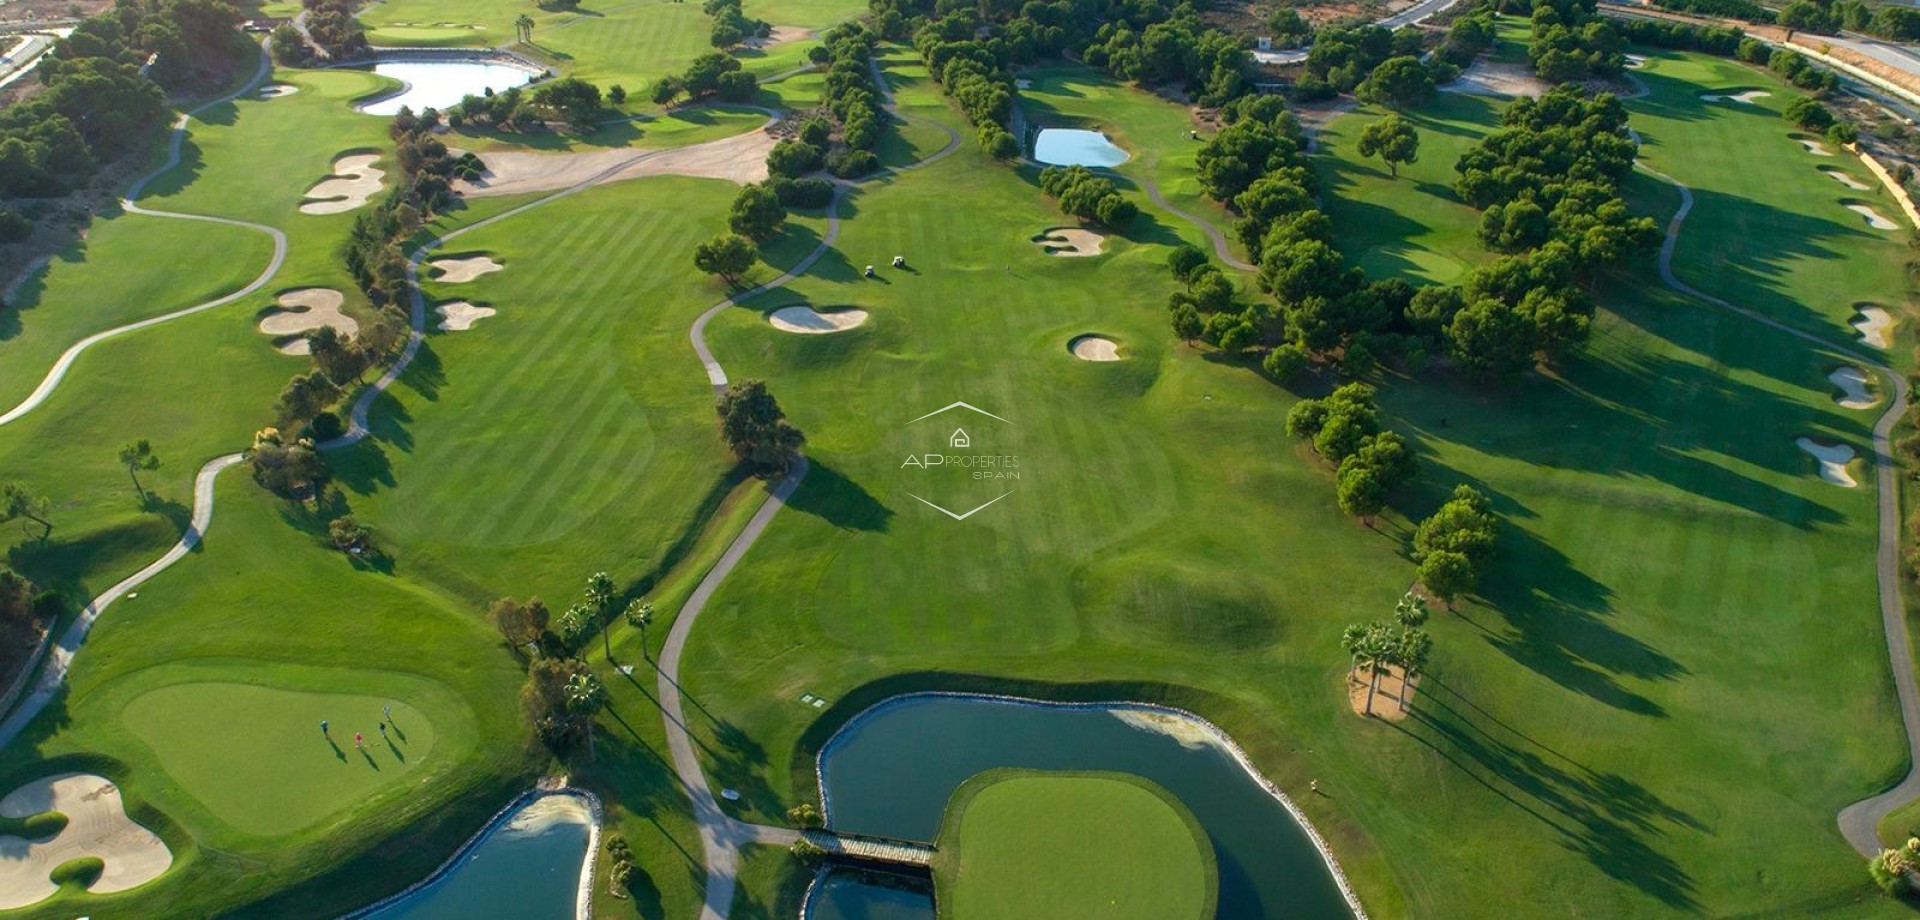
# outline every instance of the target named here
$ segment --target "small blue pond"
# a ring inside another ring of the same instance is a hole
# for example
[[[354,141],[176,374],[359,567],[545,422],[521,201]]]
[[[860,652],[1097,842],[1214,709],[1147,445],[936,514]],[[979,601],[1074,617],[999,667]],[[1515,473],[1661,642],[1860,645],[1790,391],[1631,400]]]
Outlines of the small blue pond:
[[[1083,129],[1045,128],[1039,131],[1034,144],[1033,158],[1044,164],[1065,166],[1110,167],[1119,165],[1129,159],[1129,154],[1114,144],[1101,132]]]
[[[466,920],[483,917],[493,920],[572,920],[575,916],[582,868],[590,834],[591,816],[585,803],[573,795],[546,795],[520,807],[496,827],[442,879],[401,900],[364,916],[361,920]]]
[[[403,82],[407,86],[397,94],[379,99],[358,108],[363,113],[382,116],[394,116],[404,105],[417,112],[429,107],[444,110],[458,103],[468,95],[483,96],[488,88],[496,92],[530,83],[534,74],[523,68],[496,62],[447,60],[443,61],[394,61],[375,63],[373,73]]]

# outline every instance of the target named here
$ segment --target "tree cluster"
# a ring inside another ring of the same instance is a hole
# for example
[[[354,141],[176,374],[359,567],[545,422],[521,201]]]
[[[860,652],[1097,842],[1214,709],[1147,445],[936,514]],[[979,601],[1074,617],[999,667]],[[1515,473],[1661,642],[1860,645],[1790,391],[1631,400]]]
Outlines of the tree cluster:
[[[1395,32],[1379,26],[1366,25],[1353,28],[1324,28],[1317,34],[1303,66],[1304,74],[1297,82],[1296,93],[1303,99],[1320,99],[1354,91],[1377,68],[1391,58],[1416,57],[1422,53],[1422,38],[1418,29],[1408,28]]]
[[[1776,22],[1787,29],[1824,34],[1836,34],[1843,30],[1861,32],[1897,41],[1912,41],[1920,38],[1920,10],[1895,4],[1870,4],[1857,0],[1789,0],[1768,20],[1741,15],[1737,18]]]
[[[702,6],[703,11],[715,20],[710,35],[710,45],[720,49],[730,49],[748,39],[764,37],[771,33],[771,25],[764,21],[747,17],[743,12],[741,0],[705,0]]]
[[[798,457],[805,438],[802,432],[790,423],[763,381],[755,379],[731,383],[715,407],[722,438],[741,464],[761,473],[785,473]]]
[[[1063,213],[1087,222],[1094,222],[1113,228],[1123,228],[1137,216],[1138,206],[1119,193],[1110,179],[1096,175],[1083,166],[1060,167],[1051,165],[1040,172],[1039,183],[1044,192],[1055,199]]]
[[[583,661],[567,658],[543,657],[529,661],[526,680],[520,694],[523,716],[537,739],[556,752],[566,751],[584,736],[592,754],[594,717],[606,704],[606,688]]]
[[[1476,489],[1464,484],[1456,487],[1450,499],[1416,528],[1413,544],[1413,558],[1417,565],[1417,577],[1428,592],[1446,602],[1451,610],[1456,599],[1477,589],[1492,560],[1498,533],[1498,522],[1486,497]]]
[[[370,46],[363,29],[354,15],[355,0],[302,0],[307,14],[305,22],[307,33],[329,58],[336,61],[353,59],[369,52]],[[302,41],[299,45],[299,58],[280,62],[288,64],[304,65],[312,63],[307,46]],[[282,43],[280,35],[276,33],[273,46],[277,56],[281,51]],[[296,31],[292,38],[297,42],[299,37]],[[288,53],[293,53],[289,44]]]
[[[28,579],[6,567],[0,565],[0,647],[7,651],[6,659],[11,664],[16,652],[22,652],[38,640],[42,632],[56,620],[65,606],[62,597],[55,591],[41,589]],[[14,674],[10,672],[0,678],[10,680]]]
[[[1532,40],[1528,46],[1528,56],[1538,76],[1549,82],[1575,81],[1590,78],[1616,78],[1625,70],[1625,40],[1611,22],[1597,14],[1596,0],[1535,0],[1531,17]]]
[[[833,125],[820,118],[802,125],[801,140],[823,152],[823,162],[829,171],[842,178],[856,178],[877,170],[879,163],[873,151],[889,119],[881,107],[878,87],[873,83],[871,53],[874,35],[862,25],[851,23],[836,27],[827,34],[824,45],[827,68],[825,79],[825,111],[839,125],[839,142],[833,143]]]
[[[1410,446],[1396,433],[1384,430],[1372,385],[1348,382],[1323,399],[1303,399],[1289,411],[1285,423],[1288,436],[1310,441],[1316,453],[1336,467],[1336,498],[1343,512],[1370,523],[1386,506],[1390,494],[1418,473],[1418,461]]]
[[[754,75],[745,71],[739,60],[723,52],[711,52],[697,57],[681,75],[666,75],[655,82],[652,99],[655,104],[669,105],[683,95],[692,100],[714,97],[726,101],[742,102],[751,98],[758,92],[758,81]]]
[[[1436,52],[1441,59],[1460,68],[1466,68],[1481,54],[1492,50],[1496,36],[1495,18],[1491,10],[1483,9],[1456,18],[1448,27],[1445,37]]]
[[[1683,50],[1694,50],[1724,56],[1733,56],[1745,38],[1741,29],[1732,26],[1712,27],[1665,20],[1643,19],[1627,19],[1614,22],[1614,26],[1630,43]]]
[[[1836,73],[1813,66],[1804,55],[1783,48],[1775,49],[1753,39],[1745,39],[1737,46],[1736,55],[1741,59],[1750,63],[1763,64],[1798,87],[1820,94],[1830,93],[1838,89],[1840,81]]]
[[[776,191],[764,184],[751,184],[742,188],[731,206],[728,225],[732,231],[756,243],[768,242],[779,235],[788,214]]]
[[[1011,78],[1002,66],[990,43],[973,39],[972,16],[951,15],[921,28],[914,38],[915,47],[926,61],[934,78],[957,103],[977,131],[976,135],[981,147],[996,159],[1011,160],[1020,156],[1021,142],[1011,134],[1008,127],[1013,108],[1014,86]]]
[[[1654,0],[1654,6],[1671,11],[1713,17],[1736,19],[1757,23],[1771,23],[1775,21],[1775,11],[1750,0]]]
[[[1351,656],[1347,682],[1353,684],[1355,673],[1363,669],[1367,672],[1368,693],[1363,709],[1364,714],[1371,715],[1382,676],[1394,667],[1401,671],[1401,683],[1396,702],[1403,714],[1410,703],[1413,679],[1425,670],[1432,651],[1432,636],[1422,627],[1429,615],[1425,599],[1409,592],[1396,605],[1392,621],[1350,624],[1342,633],[1342,647]]]
[[[1114,76],[1147,86],[1178,86],[1190,93],[1199,106],[1218,106],[1250,92],[1253,63],[1240,38],[1203,25],[1190,8],[1177,7],[1172,18],[1136,30],[1124,21],[1103,23],[1082,55],[1086,64],[1104,68]]]
[[[257,483],[275,494],[286,498],[297,499],[319,494],[320,489],[330,478],[328,466],[310,438],[288,439],[276,428],[268,427],[256,433],[251,447],[245,455]]]

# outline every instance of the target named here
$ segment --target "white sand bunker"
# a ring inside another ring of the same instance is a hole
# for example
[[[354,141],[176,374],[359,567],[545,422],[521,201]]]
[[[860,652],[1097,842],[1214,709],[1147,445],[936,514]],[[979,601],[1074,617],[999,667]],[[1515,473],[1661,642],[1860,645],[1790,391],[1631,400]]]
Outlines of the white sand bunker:
[[[261,99],[270,99],[279,98],[295,94],[300,90],[297,86],[286,84],[273,84],[258,90],[257,97]]]
[[[1853,366],[1842,366],[1829,372],[1827,379],[1842,390],[1842,395],[1836,397],[1836,401],[1843,409],[1863,409],[1872,407],[1878,402],[1870,393],[1867,387],[1867,376],[1863,370]]]
[[[1095,232],[1079,228],[1060,227],[1047,229],[1033,239],[1049,255],[1072,257],[1082,257],[1102,254],[1105,236]]]
[[[1851,488],[1858,485],[1848,470],[1848,465],[1855,456],[1854,448],[1843,444],[1826,445],[1806,437],[1796,438],[1796,445],[1819,461],[1821,479],[1839,486]]]
[[[1629,53],[1624,55],[1626,64],[1629,69],[1638,69],[1643,67],[1648,63],[1648,58],[1643,55]]]
[[[466,283],[486,274],[500,271],[505,267],[486,255],[476,257],[433,260],[427,264],[438,272],[431,280],[442,283]]]
[[[1818,167],[1821,172],[1841,183],[1850,189],[1858,191],[1868,190],[1871,186],[1860,182],[1844,171],[1831,167]]]
[[[749,39],[743,43],[749,48],[767,48],[809,38],[814,34],[813,30],[804,27],[788,26],[771,26],[769,35],[763,37],[757,36]]]
[[[1474,95],[1508,98],[1517,97],[1541,97],[1550,85],[1534,75],[1528,66],[1482,60],[1461,72],[1455,80],[1442,87],[1445,91]]]
[[[1859,333],[1863,341],[1867,344],[1880,349],[1890,348],[1890,340],[1887,333],[1892,325],[1892,317],[1885,308],[1874,305],[1859,305],[1855,307],[1859,317],[1850,323]]]
[[[1749,104],[1753,104],[1756,100],[1770,96],[1770,92],[1759,90],[1746,90],[1738,93],[1720,94],[1703,94],[1699,97],[1704,101],[1715,102],[1731,102]]]
[[[1075,357],[1089,361],[1107,362],[1120,360],[1117,350],[1117,343],[1103,337],[1091,335],[1084,335],[1072,339],[1067,346]]]
[[[290,355],[310,355],[310,346],[305,337],[307,332],[324,327],[332,327],[343,336],[351,337],[358,332],[358,323],[340,310],[345,298],[339,291],[325,288],[309,288],[284,292],[275,301],[281,308],[269,312],[259,321],[259,329],[264,334],[275,337],[277,350]]]
[[[67,773],[44,778],[21,786],[0,801],[0,815],[19,819],[54,810],[68,817],[68,825],[48,840],[30,841],[11,836],[0,836],[0,909],[20,908],[40,901],[59,891],[48,875],[64,862],[92,856],[105,863],[100,875],[88,890],[103,894],[129,890],[157,878],[171,866],[172,855],[160,837],[127,816],[118,787],[105,778],[93,774]]]
[[[769,174],[765,159],[778,139],[757,128],[738,135],[704,143],[659,150],[612,148],[562,154],[515,151],[494,152],[484,156],[485,171],[477,181],[457,180],[453,186],[468,197],[485,197],[564,189],[587,182],[605,184],[652,176],[670,175],[731,180],[743,184],[765,180]]]
[[[802,334],[828,334],[847,330],[862,325],[868,318],[869,314],[865,310],[851,309],[822,313],[802,304],[777,309],[767,318],[770,324],[783,331]]]
[[[1871,206],[1863,203],[1845,203],[1844,206],[1849,210],[1861,215],[1870,227],[1877,230],[1899,230],[1899,225],[1881,214]]]
[[[496,310],[490,307],[478,306],[462,300],[436,305],[436,310],[443,318],[436,327],[443,331],[465,331],[471,329],[477,321],[497,314]]]
[[[1808,153],[1818,156],[1834,156],[1833,152],[1822,142],[1810,138],[1797,137],[1793,138],[1804,147]]]
[[[302,213],[320,215],[340,213],[361,207],[380,191],[384,172],[372,166],[379,158],[379,154],[358,154],[341,157],[335,161],[333,174],[320,182],[307,192],[305,202],[299,207]]]

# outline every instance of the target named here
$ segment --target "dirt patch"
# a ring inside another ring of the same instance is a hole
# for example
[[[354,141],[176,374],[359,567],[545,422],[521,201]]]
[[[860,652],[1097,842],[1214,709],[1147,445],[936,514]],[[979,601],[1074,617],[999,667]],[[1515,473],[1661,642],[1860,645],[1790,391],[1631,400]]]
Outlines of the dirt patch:
[[[487,256],[433,260],[427,264],[438,271],[430,280],[442,283],[466,283],[484,275],[503,270],[504,266]]]
[[[763,37],[757,36],[747,40],[742,44],[751,48],[762,49],[811,38],[815,34],[812,29],[793,26],[772,26],[769,35]]]
[[[90,774],[68,772],[27,783],[0,800],[0,816],[24,818],[50,811],[62,813],[68,818],[67,826],[49,839],[34,841],[0,835],[0,910],[35,904],[60,890],[48,877],[52,870],[68,861],[88,857],[100,858],[105,866],[89,890],[101,894],[130,890],[161,876],[171,865],[172,855],[161,838],[126,815],[119,789],[106,778]]]
[[[1098,255],[1103,252],[1104,236],[1098,233],[1080,228],[1066,227],[1048,228],[1033,239],[1046,254],[1067,257],[1082,257]]]
[[[305,336],[308,332],[324,327],[332,327],[343,336],[351,337],[358,332],[358,323],[340,310],[345,298],[339,291],[325,288],[306,288],[281,293],[276,299],[279,308],[268,311],[259,322],[259,329],[263,334],[274,337],[276,349],[287,355],[310,355],[310,346]]]
[[[1400,702],[1404,696],[1410,704],[1412,694],[1416,693],[1420,680],[1417,674],[1409,683],[1402,668],[1388,664],[1379,671],[1377,688],[1372,691],[1371,716],[1390,721],[1400,721],[1408,717]],[[1367,705],[1370,692],[1371,674],[1356,670],[1348,675],[1345,683],[1351,711],[1357,715],[1369,715]]]
[[[1863,304],[1855,306],[1859,317],[1850,323],[1859,333],[1864,343],[1883,350],[1891,347],[1888,333],[1893,323],[1892,317],[1884,307],[1870,304]]]
[[[379,154],[354,154],[338,158],[333,165],[334,173],[308,191],[300,208],[301,213],[318,215],[335,214],[356,209],[364,205],[380,191],[384,172],[372,165],[379,160]]]
[[[1845,172],[1833,167],[1818,167],[1819,171],[1841,183],[1850,189],[1858,191],[1869,190],[1871,186],[1860,182]]]
[[[1828,380],[1843,392],[1840,396],[1835,397],[1836,402],[1844,409],[1865,409],[1874,406],[1877,402],[1868,389],[1867,383],[1868,379],[1864,371],[1854,366],[1842,366],[1828,373]]]
[[[757,130],[701,144],[655,151],[608,149],[565,154],[551,154],[513,151],[489,153],[483,158],[486,170],[477,181],[457,180],[454,188],[470,197],[487,197],[564,189],[584,183],[604,184],[651,176],[671,175],[723,179],[745,184],[767,179],[766,157],[778,139],[765,131]]]
[[[1446,91],[1475,95],[1509,98],[1524,96],[1538,98],[1549,88],[1549,84],[1537,77],[1524,65],[1481,59],[1461,72],[1457,79],[1441,88]]]
[[[1104,337],[1092,335],[1084,335],[1072,339],[1068,344],[1069,351],[1076,357],[1086,361],[1109,362],[1120,360],[1117,343]]]
[[[801,334],[830,334],[858,327],[868,319],[869,315],[865,310],[851,309],[821,313],[808,306],[798,305],[778,309],[768,316],[768,322],[776,328],[787,332]]]
[[[1853,447],[1844,444],[1828,445],[1806,437],[1796,438],[1796,444],[1803,450],[1814,457],[1819,462],[1819,475],[1823,480],[1836,485],[1849,488],[1857,487],[1858,483],[1849,472],[1848,466],[1855,456]]]
[[[436,312],[442,316],[442,320],[437,324],[437,328],[443,331],[468,331],[479,320],[496,315],[498,311],[490,307],[478,306],[465,301],[455,301],[435,306]]]

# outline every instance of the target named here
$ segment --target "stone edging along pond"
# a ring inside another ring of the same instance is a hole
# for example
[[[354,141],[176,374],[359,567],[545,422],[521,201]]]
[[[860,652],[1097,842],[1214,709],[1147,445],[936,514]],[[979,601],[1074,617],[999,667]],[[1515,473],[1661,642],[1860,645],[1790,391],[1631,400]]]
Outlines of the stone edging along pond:
[[[603,810],[598,797],[587,790],[566,787],[550,788],[537,786],[516,796],[496,812],[485,824],[440,865],[424,878],[383,899],[340,916],[337,920],[360,920],[397,904],[445,881],[485,839],[501,827],[514,812],[538,799],[556,795],[571,796],[584,801],[589,813],[589,830],[576,897],[575,920],[591,920],[594,871],[603,823]]]
[[[1231,755],[1240,767],[1285,808],[1310,839],[1340,890],[1356,920],[1369,920],[1369,916],[1328,844],[1297,804],[1282,790],[1259,771],[1245,752],[1229,734],[1201,716],[1177,707],[1123,700],[1110,702],[1062,702],[991,693],[944,691],[921,691],[900,694],[878,702],[847,719],[822,745],[815,757],[815,774],[824,821],[830,828],[832,809],[824,779],[824,760],[848,730],[864,718],[892,706],[919,699],[938,698],[998,702],[1033,708],[1109,712],[1125,710],[1179,718],[1198,726]],[[817,876],[803,903],[801,917],[805,918],[821,876]]]

